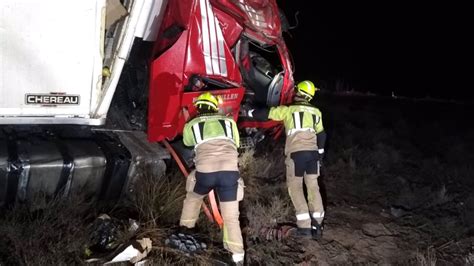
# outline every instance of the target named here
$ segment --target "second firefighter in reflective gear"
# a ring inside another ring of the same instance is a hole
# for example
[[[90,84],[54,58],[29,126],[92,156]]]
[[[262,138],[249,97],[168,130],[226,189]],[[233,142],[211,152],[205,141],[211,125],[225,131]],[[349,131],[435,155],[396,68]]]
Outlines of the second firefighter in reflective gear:
[[[270,119],[284,122],[285,130],[287,136],[285,145],[287,185],[290,197],[295,208],[297,224],[300,233],[304,235],[312,235],[317,238],[321,237],[322,224],[325,213],[318,183],[318,178],[320,174],[320,162],[324,154],[324,150],[326,135],[324,130],[321,111],[309,103],[317,89],[311,81],[302,81],[296,87],[296,94],[293,103],[288,106],[283,106],[273,107],[268,110],[261,109],[249,111],[249,115],[259,119]],[[305,197],[303,187],[303,181],[306,185],[307,189],[307,200]]]
[[[224,247],[232,253],[233,262],[243,262],[244,256],[244,249],[239,220],[239,203],[243,198],[243,182],[239,175],[238,162],[239,133],[235,121],[231,118],[218,114],[218,98],[207,92],[200,95],[195,103],[199,113],[197,117],[186,123],[183,133],[183,141],[186,146],[194,146],[195,152],[195,170],[187,177],[186,188],[187,194],[183,204],[180,225],[189,228],[194,228],[200,212],[200,207],[205,196],[214,188],[219,198],[221,211],[224,222],[223,231],[223,237]]]

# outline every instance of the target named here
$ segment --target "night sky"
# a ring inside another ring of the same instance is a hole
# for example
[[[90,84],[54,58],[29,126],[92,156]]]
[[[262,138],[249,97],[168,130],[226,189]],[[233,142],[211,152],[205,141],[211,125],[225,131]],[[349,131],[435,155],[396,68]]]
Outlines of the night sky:
[[[286,36],[287,43],[293,55],[296,67],[295,80],[311,79],[327,89],[335,89],[335,80],[344,80],[346,87],[359,91],[370,91],[377,94],[390,95],[393,90],[396,95],[414,97],[427,97],[447,99],[466,99],[473,87],[472,80],[467,77],[472,76],[471,45],[468,41],[469,35],[473,34],[473,29],[468,27],[468,7],[449,5],[445,2],[436,5],[433,1],[426,5],[398,2],[400,1],[371,3],[358,1],[344,4],[325,1],[289,1],[279,0],[279,5],[284,11],[291,24],[295,24],[294,13],[300,10],[298,27],[290,32],[292,37]]]

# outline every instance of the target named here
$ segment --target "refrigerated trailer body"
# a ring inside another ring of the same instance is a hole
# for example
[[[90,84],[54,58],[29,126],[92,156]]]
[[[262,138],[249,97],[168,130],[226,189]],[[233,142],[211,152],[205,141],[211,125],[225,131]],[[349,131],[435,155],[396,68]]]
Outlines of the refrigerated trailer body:
[[[46,1],[26,0],[1,0],[0,5],[0,124],[58,124],[103,125],[125,62],[133,45],[136,36],[152,41],[156,34],[166,1],[130,1],[124,8],[119,1],[50,0]],[[114,24],[108,26],[110,19],[117,19]]]

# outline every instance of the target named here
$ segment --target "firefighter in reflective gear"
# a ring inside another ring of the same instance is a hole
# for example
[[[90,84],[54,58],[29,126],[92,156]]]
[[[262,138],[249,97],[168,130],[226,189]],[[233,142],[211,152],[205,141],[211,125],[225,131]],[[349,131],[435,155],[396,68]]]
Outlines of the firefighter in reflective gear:
[[[273,107],[269,109],[257,109],[248,111],[248,115],[261,120],[270,119],[278,121],[283,121],[285,128],[286,135],[285,152],[286,157],[287,183],[289,194],[295,208],[298,231],[299,235],[308,236],[318,239],[322,236],[322,224],[325,212],[323,206],[321,195],[319,191],[318,179],[320,172],[320,163],[323,157],[326,138],[326,134],[323,127],[322,116],[321,111],[309,103],[318,89],[314,85],[311,81],[302,81],[297,84],[296,89],[296,93],[293,103],[288,106],[283,106]],[[307,201],[303,190],[303,181],[306,185],[307,189]]]
[[[224,223],[223,228],[223,237],[224,247],[231,252],[233,261],[238,264],[243,262],[244,256],[244,248],[239,219],[239,203],[243,198],[243,180],[239,177],[238,162],[239,133],[235,121],[231,118],[218,114],[219,100],[209,92],[205,92],[198,97],[194,104],[199,112],[198,116],[186,123],[183,133],[183,141],[186,146],[194,146],[195,154],[195,170],[187,177],[186,188],[187,193],[184,202],[179,225],[188,228],[194,228],[200,212],[200,208],[204,197],[214,188],[220,201],[220,208]]]

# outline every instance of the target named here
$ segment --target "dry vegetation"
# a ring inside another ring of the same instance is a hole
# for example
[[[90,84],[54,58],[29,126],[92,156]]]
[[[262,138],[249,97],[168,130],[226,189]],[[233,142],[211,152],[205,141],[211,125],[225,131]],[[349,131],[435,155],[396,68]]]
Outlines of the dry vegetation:
[[[19,206],[14,209],[2,213],[0,229],[0,261],[7,265],[16,265],[20,264],[27,265],[45,265],[78,264],[82,262],[83,254],[85,246],[88,240],[88,231],[87,224],[95,218],[94,210],[90,210],[91,205],[79,198],[65,200],[54,200],[50,202],[46,208],[40,210],[32,211],[26,206]]]
[[[327,211],[324,238],[319,242],[289,238],[282,241],[267,241],[261,233],[270,228],[278,228],[281,224],[294,222],[294,212],[285,186],[283,141],[265,140],[255,150],[243,152],[240,159],[241,173],[246,185],[245,198],[241,205],[242,225],[246,241],[247,261],[250,265],[388,264],[433,265],[445,264],[470,265],[474,264],[474,200],[473,191],[474,129],[463,116],[467,107],[454,105],[418,104],[393,101],[374,101],[363,98],[333,98],[325,97],[319,103],[325,117],[325,126],[329,136],[327,152],[320,181]],[[176,228],[184,196],[184,178],[172,168],[168,176],[161,178],[143,175],[136,197],[120,207],[94,206],[83,200],[75,199],[52,201],[44,209],[33,211],[24,206],[2,212],[0,219],[0,264],[48,265],[69,264],[82,264],[85,258],[84,250],[91,232],[90,225],[99,213],[106,212],[117,220],[120,229],[119,240],[125,242],[130,238],[150,237],[155,247],[148,258],[150,265],[213,265],[216,258],[225,258],[219,230],[202,215],[198,225],[199,236],[210,244],[207,251],[191,257],[164,246],[164,239]],[[139,230],[133,233],[127,232],[128,218],[137,219],[140,224]]]

